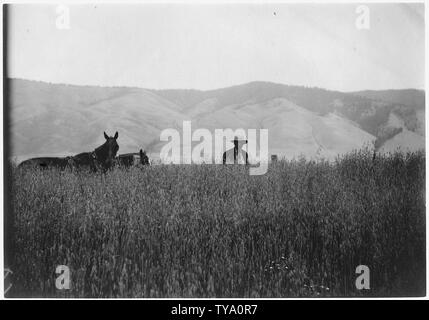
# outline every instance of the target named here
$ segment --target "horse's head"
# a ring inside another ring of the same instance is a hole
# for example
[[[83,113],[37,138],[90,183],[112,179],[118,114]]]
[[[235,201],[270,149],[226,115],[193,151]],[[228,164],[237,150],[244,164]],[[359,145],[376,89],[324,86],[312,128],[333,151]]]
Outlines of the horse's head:
[[[104,136],[106,140],[104,144],[95,150],[97,161],[101,163],[105,168],[109,168],[112,166],[119,148],[117,141],[118,136],[118,132],[115,133],[114,137],[109,137],[104,131]]]
[[[147,152],[141,149],[140,150],[139,152],[140,156],[140,163],[143,165],[148,165],[149,163],[149,159],[146,153]]]

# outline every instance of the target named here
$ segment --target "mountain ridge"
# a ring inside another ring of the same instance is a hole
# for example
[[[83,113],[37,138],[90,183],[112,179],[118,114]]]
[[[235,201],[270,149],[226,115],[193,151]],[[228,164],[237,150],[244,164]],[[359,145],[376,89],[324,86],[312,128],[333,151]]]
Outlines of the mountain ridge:
[[[41,81],[8,79],[11,121],[9,125],[12,139],[12,155],[19,157],[64,153],[71,154],[102,143],[102,131],[110,129],[120,131],[121,153],[132,152],[146,146],[159,146],[159,132],[166,128],[180,128],[183,120],[191,120],[195,129],[199,125],[208,127],[240,124],[248,128],[264,123],[274,131],[270,139],[278,153],[291,157],[300,151],[300,143],[305,155],[312,157],[317,154],[316,145],[311,140],[310,123],[317,128],[331,149],[326,151],[326,156],[332,158],[336,153],[348,150],[347,144],[355,147],[374,138],[378,141],[377,150],[401,131],[407,132],[406,137],[395,139],[399,144],[413,138],[413,147],[424,147],[424,104],[425,92],[417,89],[392,90],[374,91],[369,90],[355,93],[347,93],[323,89],[279,84],[263,81],[253,81],[246,84],[211,90],[179,89],[157,90],[134,87],[110,87],[52,84]],[[303,131],[293,123],[294,119],[307,129]],[[401,121],[389,121],[394,114]],[[335,125],[343,131],[335,133]],[[310,112],[303,117],[302,109]],[[338,149],[333,145],[331,141],[337,141]],[[232,123],[227,119],[236,119]],[[151,152],[157,154],[156,148]]]

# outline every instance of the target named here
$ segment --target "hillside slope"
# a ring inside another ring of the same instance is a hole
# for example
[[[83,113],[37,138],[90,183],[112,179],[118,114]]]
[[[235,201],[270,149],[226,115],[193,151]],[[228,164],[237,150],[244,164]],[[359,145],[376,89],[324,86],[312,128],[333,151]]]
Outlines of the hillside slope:
[[[182,124],[183,116],[176,105],[144,89],[83,87],[64,85],[57,85],[19,80],[12,80],[10,87],[11,110],[10,115],[11,121],[10,125],[12,152],[12,156],[27,157],[41,155],[66,155],[86,151],[91,151],[104,142],[103,130],[112,136],[115,131],[119,131],[120,145],[120,152],[126,152],[135,151],[148,144],[166,127],[174,127]]]
[[[424,119],[424,107],[414,105],[410,106],[390,101],[371,99],[367,96],[330,91],[324,89],[289,86],[264,82],[256,82],[227,88],[208,91],[188,90],[152,90],[122,87],[95,87],[54,84],[25,80],[13,79],[9,81],[10,91],[10,129],[12,141],[12,156],[20,159],[43,155],[69,155],[84,151],[90,151],[104,142],[103,131],[111,135],[119,130],[120,153],[135,152],[141,148],[146,149],[151,157],[156,159],[164,142],[158,141],[161,131],[168,128],[175,128],[181,133],[183,120],[192,120],[192,129],[205,128],[210,130],[227,128],[260,129],[269,129],[269,153],[288,158],[301,156],[331,159],[338,155],[378,141],[377,149],[388,150],[398,145],[407,144],[420,148],[424,143],[424,134],[421,130],[421,124]],[[407,133],[406,138],[399,137],[384,148],[381,147],[402,130]],[[414,100],[421,102],[421,92],[417,91],[419,98]],[[413,101],[409,96],[406,101]]]

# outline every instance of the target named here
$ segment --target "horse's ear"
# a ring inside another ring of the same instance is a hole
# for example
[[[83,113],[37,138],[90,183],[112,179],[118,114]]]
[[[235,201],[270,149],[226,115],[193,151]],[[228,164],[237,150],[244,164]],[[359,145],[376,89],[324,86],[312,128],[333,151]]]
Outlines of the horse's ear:
[[[108,140],[109,136],[108,138],[108,135],[104,132],[103,131],[105,139]]]
[[[115,139],[119,138],[118,137],[118,132],[116,132],[114,136]]]

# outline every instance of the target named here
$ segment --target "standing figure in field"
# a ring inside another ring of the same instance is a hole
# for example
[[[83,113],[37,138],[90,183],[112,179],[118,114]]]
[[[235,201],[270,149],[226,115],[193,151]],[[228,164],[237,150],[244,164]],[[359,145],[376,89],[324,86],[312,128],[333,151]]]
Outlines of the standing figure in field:
[[[248,165],[248,154],[246,151],[242,150],[242,146],[248,142],[247,140],[241,140],[237,138],[239,137],[234,137],[233,144],[234,142],[234,148],[228,150],[223,153],[223,164],[244,164]]]

